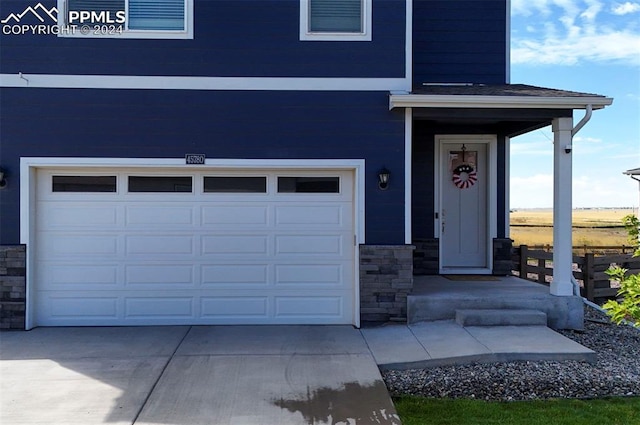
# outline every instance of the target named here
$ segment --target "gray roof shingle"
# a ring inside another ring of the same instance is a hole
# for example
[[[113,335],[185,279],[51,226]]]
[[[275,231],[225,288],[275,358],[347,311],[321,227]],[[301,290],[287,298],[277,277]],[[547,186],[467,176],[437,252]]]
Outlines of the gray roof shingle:
[[[605,96],[595,94],[578,92],[520,84],[489,85],[475,84],[425,84],[414,88],[411,94],[424,95],[467,95],[490,96],[519,96],[542,97],[600,97],[605,98]]]

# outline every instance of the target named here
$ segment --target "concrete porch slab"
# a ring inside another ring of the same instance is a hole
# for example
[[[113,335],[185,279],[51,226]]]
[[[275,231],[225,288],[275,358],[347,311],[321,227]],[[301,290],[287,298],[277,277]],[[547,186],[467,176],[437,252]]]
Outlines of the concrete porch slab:
[[[467,309],[526,309],[543,311],[547,316],[547,325],[554,329],[583,329],[584,305],[581,297],[575,296],[560,297],[551,295],[548,287],[513,276],[497,277],[498,281],[475,281],[471,279],[467,281],[453,281],[437,276],[414,276],[414,287],[407,299],[407,323],[416,323],[424,321],[450,320],[455,318],[456,310]]]

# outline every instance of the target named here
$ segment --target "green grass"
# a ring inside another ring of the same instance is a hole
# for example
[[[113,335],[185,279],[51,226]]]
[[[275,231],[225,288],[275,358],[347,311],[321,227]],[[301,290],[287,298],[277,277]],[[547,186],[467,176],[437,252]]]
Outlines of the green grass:
[[[462,399],[458,400],[444,399],[431,399],[407,396],[393,399],[403,425],[535,425],[640,425],[640,397],[585,400],[564,399],[540,401],[490,402]]]

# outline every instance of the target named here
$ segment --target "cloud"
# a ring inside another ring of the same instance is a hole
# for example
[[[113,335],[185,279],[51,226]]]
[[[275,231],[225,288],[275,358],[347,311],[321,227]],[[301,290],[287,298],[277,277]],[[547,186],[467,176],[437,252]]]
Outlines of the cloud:
[[[550,174],[538,174],[526,177],[522,177],[512,176],[510,180],[510,206],[513,208],[547,208],[553,206],[553,176]]]
[[[634,20],[610,14],[603,14],[604,6],[600,0],[545,0],[535,1],[517,0],[512,3],[512,15],[529,17],[526,21],[527,33],[514,33],[512,40],[511,58],[513,64],[562,65],[573,65],[584,62],[618,63],[636,65],[640,65],[640,32]],[[620,4],[610,10],[631,13],[637,7],[640,12],[640,3],[628,3]],[[538,17],[534,14],[543,15]]]
[[[602,139],[598,138],[577,136],[573,138],[573,142],[578,143],[602,143]]]
[[[603,177],[596,173],[592,175],[582,175],[574,176],[572,188],[573,194],[573,208],[596,207],[638,207],[638,184],[623,174]],[[510,202],[511,208],[549,208],[553,206],[553,174],[537,174],[526,177],[512,177],[510,183]]]
[[[598,172],[591,175],[584,175],[574,176],[573,181],[573,201],[574,207],[625,207],[638,206],[638,187],[637,183],[621,173],[617,176],[603,177],[598,175]]]
[[[624,15],[632,13],[640,12],[640,3],[625,2],[621,4],[617,3],[611,8],[611,12],[616,15]]]
[[[550,36],[542,40],[524,39],[513,40],[511,53],[512,63],[517,64],[574,65],[583,61],[600,62],[609,62],[616,61],[640,66],[640,35],[627,31],[617,31],[581,36],[572,32],[565,37]]]
[[[512,140],[512,142],[510,145],[510,151],[512,156],[518,156],[516,155],[527,156],[551,156],[553,153],[553,146],[552,142],[548,140],[540,141],[527,141],[521,142]]]

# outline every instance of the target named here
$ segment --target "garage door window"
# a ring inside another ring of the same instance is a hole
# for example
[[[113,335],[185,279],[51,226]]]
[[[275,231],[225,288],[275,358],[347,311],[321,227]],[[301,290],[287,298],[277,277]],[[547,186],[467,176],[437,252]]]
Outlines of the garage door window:
[[[52,192],[116,192],[116,176],[66,176],[54,175],[52,178]]]
[[[164,176],[160,177],[150,176],[130,176],[128,179],[128,188],[129,192],[151,192],[155,193],[160,192],[192,192],[192,177],[174,176]]]
[[[204,177],[204,192],[227,193],[266,193],[266,177],[217,177]]]
[[[278,193],[339,193],[339,177],[278,177]]]

